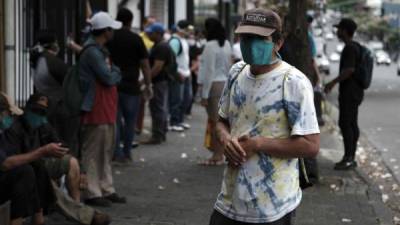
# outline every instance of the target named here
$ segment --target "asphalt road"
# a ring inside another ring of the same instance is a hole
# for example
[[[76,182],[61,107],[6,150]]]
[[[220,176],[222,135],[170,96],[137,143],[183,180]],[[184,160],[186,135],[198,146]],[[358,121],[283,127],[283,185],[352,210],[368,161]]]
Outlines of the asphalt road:
[[[400,76],[397,75],[397,67],[396,63],[393,63],[389,66],[381,66],[375,65],[374,69],[373,80],[370,88],[366,91],[364,100],[360,108],[359,117],[359,124],[362,131],[377,148],[380,152],[386,164],[394,174],[398,181],[400,181],[400,102]],[[325,80],[329,81],[338,74],[339,63],[331,63],[331,76],[325,76]],[[327,46],[328,58],[332,51],[334,51],[338,43],[337,39],[332,41],[329,41]],[[336,98],[335,93],[328,97]]]

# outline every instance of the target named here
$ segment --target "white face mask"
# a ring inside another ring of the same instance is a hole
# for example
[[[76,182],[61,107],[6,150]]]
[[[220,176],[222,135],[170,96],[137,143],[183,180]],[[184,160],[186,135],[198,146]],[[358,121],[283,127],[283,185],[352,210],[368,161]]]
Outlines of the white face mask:
[[[165,33],[164,36],[164,40],[169,40],[171,38],[171,34],[167,33]]]
[[[188,39],[188,43],[190,46],[194,46],[196,43],[197,42],[193,39]]]

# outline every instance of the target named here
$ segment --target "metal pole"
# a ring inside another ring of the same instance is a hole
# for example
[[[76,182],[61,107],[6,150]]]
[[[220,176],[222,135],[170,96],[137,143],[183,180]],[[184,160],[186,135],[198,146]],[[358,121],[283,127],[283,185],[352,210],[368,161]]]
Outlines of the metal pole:
[[[14,18],[15,16],[15,0],[5,0],[4,5],[4,23],[5,47],[4,45],[5,53],[5,92],[13,99],[15,99],[15,89],[14,91],[15,85],[15,35],[16,29],[15,31],[16,26]]]

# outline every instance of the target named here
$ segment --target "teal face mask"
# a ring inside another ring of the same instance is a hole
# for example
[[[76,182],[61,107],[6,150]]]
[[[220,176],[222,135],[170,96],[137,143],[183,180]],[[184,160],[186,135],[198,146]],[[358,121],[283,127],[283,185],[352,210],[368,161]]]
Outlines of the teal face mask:
[[[32,112],[28,110],[24,113],[24,117],[25,121],[29,124],[29,126],[33,129],[39,128],[41,126],[47,123],[48,123],[46,116],[43,116]]]
[[[2,130],[6,130],[12,126],[13,122],[13,117],[10,116],[6,116],[2,118],[0,122],[0,129]]]
[[[272,61],[272,57],[274,50],[274,43],[270,41],[267,41],[261,38],[243,38],[240,42],[240,46],[244,62],[251,65],[270,65],[275,63],[279,61],[280,57],[278,53],[277,55],[278,58]]]

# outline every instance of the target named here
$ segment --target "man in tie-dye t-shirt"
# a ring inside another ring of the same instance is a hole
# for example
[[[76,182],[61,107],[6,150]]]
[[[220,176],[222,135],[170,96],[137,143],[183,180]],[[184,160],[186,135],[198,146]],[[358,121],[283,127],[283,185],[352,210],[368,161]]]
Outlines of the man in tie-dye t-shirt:
[[[315,157],[319,150],[319,129],[313,102],[313,89],[307,77],[298,70],[280,59],[278,51],[282,44],[281,33],[281,20],[277,14],[269,10],[255,9],[246,12],[240,25],[236,31],[241,37],[240,43],[244,62],[237,63],[232,68],[221,99],[219,112],[220,118],[217,127],[220,142],[224,147],[224,153],[228,162],[224,175],[221,191],[217,199],[209,225],[267,224],[272,225],[291,225],[294,212],[301,200],[302,194],[299,184],[299,157]]]

